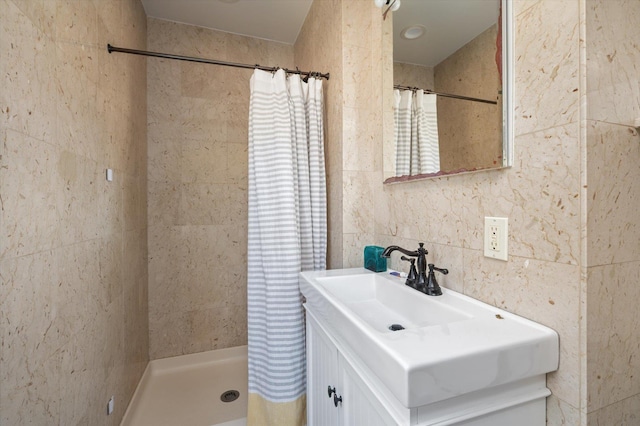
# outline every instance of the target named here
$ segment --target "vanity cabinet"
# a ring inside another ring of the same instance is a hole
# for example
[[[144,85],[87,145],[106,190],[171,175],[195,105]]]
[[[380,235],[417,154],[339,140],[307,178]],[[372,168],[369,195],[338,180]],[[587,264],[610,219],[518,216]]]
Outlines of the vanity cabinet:
[[[309,426],[323,426],[327,425],[346,426],[386,426],[393,425],[398,423],[386,409],[367,383],[363,379],[357,370],[357,366],[353,366],[338,349],[335,342],[317,321],[311,312],[307,311],[307,422]]]
[[[331,320],[321,310],[315,314],[315,307],[307,303],[305,307],[306,312],[307,378],[307,425],[312,426],[391,426],[395,425],[410,426],[450,425],[463,426],[543,426],[545,422],[545,399],[550,393],[545,384],[545,375],[538,375],[512,383],[496,386],[424,405],[410,408],[403,406],[390,390],[382,383],[376,373],[360,359],[352,342],[342,339],[337,324],[331,325]]]

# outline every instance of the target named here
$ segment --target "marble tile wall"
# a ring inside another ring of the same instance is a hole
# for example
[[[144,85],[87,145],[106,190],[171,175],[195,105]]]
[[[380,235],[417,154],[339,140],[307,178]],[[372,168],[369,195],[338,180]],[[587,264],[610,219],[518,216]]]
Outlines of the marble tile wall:
[[[501,167],[503,163],[501,81],[495,59],[497,30],[497,25],[493,25],[434,67],[434,91],[457,94],[500,102],[496,105],[453,99],[438,95],[438,130],[440,145],[440,162],[441,170],[477,169]]]
[[[640,422],[640,386],[637,379],[640,375],[640,337],[637,332],[640,320],[636,302],[640,296],[638,289],[640,278],[640,224],[637,213],[640,196],[640,134],[632,124],[640,115],[640,51],[636,42],[640,37],[640,2],[623,0],[614,2],[599,0],[585,0],[586,93],[582,95],[586,105],[585,130],[587,141],[586,206],[587,216],[586,262],[587,292],[587,408],[589,425],[634,424]]]
[[[148,146],[149,300],[150,358],[155,359],[247,344],[246,308],[247,202],[247,135],[251,70],[160,59],[148,59]],[[293,46],[149,18],[147,26],[149,50],[244,63],[257,63],[269,66],[293,67]]]
[[[343,163],[343,129],[353,125],[343,121],[343,87],[342,38],[342,15],[341,0],[322,1],[314,1],[294,45],[294,57],[296,66],[305,70],[317,70],[330,73],[330,80],[323,82],[324,103],[325,163],[327,177],[328,225],[328,245],[327,262],[328,268],[339,268],[342,264],[343,235],[342,210],[343,206],[342,189]]]
[[[107,43],[140,49],[146,49],[146,16],[139,0],[66,1],[62,0],[0,0],[0,12],[0,178],[0,424],[77,425],[118,425],[148,361],[146,170],[146,63],[142,58],[106,52]],[[115,412],[107,417],[105,407],[110,396],[115,396]],[[113,183],[105,181],[106,168],[114,169]]]
[[[434,68],[412,64],[401,63],[399,62],[393,62],[393,84],[398,85],[417,87],[431,90],[435,90],[434,77]]]
[[[385,36],[390,38],[392,25],[392,15],[383,21],[381,9],[376,8],[372,2],[367,0],[342,1],[343,23],[343,40],[342,44],[344,85],[343,108],[343,121],[345,125],[342,142],[343,158],[343,177],[342,186],[343,208],[343,266],[363,264],[363,247],[375,243],[375,210],[372,202],[375,198],[383,163],[381,151],[384,119],[383,102],[384,91],[380,86],[385,80],[385,67],[388,72],[392,70],[391,52],[392,46],[385,45]],[[390,88],[392,80],[388,80]]]

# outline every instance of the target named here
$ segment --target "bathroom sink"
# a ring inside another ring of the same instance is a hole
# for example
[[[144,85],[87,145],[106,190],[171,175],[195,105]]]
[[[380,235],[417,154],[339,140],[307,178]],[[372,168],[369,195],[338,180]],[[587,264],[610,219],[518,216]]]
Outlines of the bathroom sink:
[[[423,327],[450,323],[472,318],[471,315],[452,306],[441,303],[436,299],[420,297],[416,290],[394,283],[377,274],[363,274],[332,277],[318,277],[317,280],[335,299],[339,301],[362,321],[367,324],[375,330],[383,333],[392,332],[392,326],[400,326],[404,329],[413,329]]]
[[[442,296],[428,296],[404,285],[404,279],[386,273],[374,273],[362,268],[304,272],[300,274],[300,289],[306,300],[306,307],[326,325],[334,338],[342,343],[370,369],[404,407],[413,408],[477,391],[526,379],[556,370],[558,366],[559,342],[557,333],[544,326],[445,288]]]

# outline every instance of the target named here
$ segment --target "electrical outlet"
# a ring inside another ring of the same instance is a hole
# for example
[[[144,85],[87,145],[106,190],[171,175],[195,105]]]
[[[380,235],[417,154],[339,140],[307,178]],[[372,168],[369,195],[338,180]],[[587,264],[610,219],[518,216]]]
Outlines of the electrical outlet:
[[[485,217],[484,246],[484,256],[495,259],[507,261],[508,259],[508,218],[489,217]]]

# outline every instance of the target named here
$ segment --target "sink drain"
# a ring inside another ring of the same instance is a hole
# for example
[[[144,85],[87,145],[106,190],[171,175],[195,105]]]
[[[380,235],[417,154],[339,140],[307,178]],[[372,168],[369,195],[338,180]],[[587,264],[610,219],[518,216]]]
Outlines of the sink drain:
[[[230,402],[234,401],[238,398],[240,394],[239,391],[235,390],[228,390],[224,392],[223,392],[220,398],[222,402]]]
[[[393,324],[388,327],[390,331],[397,331],[405,329],[402,325],[398,324]]]

